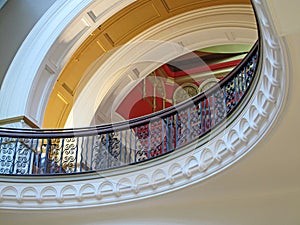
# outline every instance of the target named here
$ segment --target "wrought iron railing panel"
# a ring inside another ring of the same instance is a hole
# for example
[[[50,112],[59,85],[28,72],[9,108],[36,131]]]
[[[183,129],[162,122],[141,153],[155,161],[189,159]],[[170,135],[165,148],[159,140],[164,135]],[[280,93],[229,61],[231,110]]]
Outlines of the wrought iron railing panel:
[[[4,128],[0,129],[0,174],[21,175],[35,175],[68,174],[107,170],[141,162],[167,154],[199,139],[222,123],[237,107],[249,89],[254,78],[258,54],[258,42],[244,59],[227,77],[205,92],[175,106],[147,116],[123,122],[94,127],[75,129],[38,130],[34,129],[17,130]]]

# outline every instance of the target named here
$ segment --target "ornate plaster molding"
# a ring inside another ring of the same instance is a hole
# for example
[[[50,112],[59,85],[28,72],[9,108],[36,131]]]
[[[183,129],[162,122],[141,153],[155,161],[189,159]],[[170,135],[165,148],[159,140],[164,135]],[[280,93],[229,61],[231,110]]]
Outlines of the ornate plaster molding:
[[[237,114],[230,119],[225,130],[215,136],[211,135],[209,141],[201,140],[186,147],[182,150],[150,162],[123,168],[119,170],[103,172],[98,174],[41,178],[1,177],[4,182],[0,182],[0,207],[8,209],[47,209],[101,206],[151,197],[173,191],[203,180],[223,170],[238,160],[253,148],[266,134],[275,122],[280,112],[286,96],[287,78],[287,68],[283,43],[276,34],[265,0],[254,0],[253,3],[257,11],[261,34],[261,43],[260,74],[255,87],[244,105]]]

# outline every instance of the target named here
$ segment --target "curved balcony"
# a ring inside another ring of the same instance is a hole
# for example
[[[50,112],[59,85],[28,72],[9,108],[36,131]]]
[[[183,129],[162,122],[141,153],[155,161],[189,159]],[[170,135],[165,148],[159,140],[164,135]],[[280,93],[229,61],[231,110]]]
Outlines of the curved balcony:
[[[259,49],[254,50],[256,57],[252,66],[241,68],[234,78],[228,78],[205,93],[190,100],[167,110],[138,119],[110,125],[70,130],[31,130],[1,129],[1,157],[0,208],[4,210],[4,221],[18,225],[23,218],[8,213],[10,209],[26,210],[30,218],[36,220],[38,216],[32,216],[34,209],[39,212],[41,222],[52,223],[54,215],[41,210],[57,210],[56,221],[65,222],[68,209],[102,206],[129,202],[170,193],[161,198],[153,198],[136,205],[140,211],[147,212],[161,211],[164,216],[163,223],[165,225],[165,209],[168,209],[170,218],[185,216],[185,221],[191,221],[190,215],[197,225],[208,213],[213,219],[221,215],[219,222],[224,221],[224,208],[226,208],[232,224],[240,224],[246,221],[253,224],[253,215],[262,215],[263,208],[270,205],[270,199],[290,204],[290,199],[295,199],[295,194],[290,187],[295,184],[297,159],[294,148],[286,148],[286,141],[293,141],[292,145],[296,146],[296,138],[291,139],[283,128],[272,137],[272,144],[268,143],[262,147],[262,138],[268,139],[271,128],[278,124],[279,116],[286,103],[288,95],[289,77],[288,48],[283,37],[277,33],[268,10],[267,1],[255,0],[253,4],[257,14],[257,20],[260,32],[259,41]],[[82,213],[71,212],[72,222],[85,224],[94,219],[93,223],[99,223],[99,207],[92,212],[98,216],[90,216],[91,208],[83,211],[88,216],[82,217]],[[127,219],[122,217],[126,208],[111,207],[111,213],[103,209],[101,218],[115,218],[116,213],[122,212],[119,217],[124,225]],[[276,204],[272,204],[274,210],[266,214],[265,221],[269,221],[270,216],[279,223],[284,220]],[[254,148],[256,153],[247,156],[232,167],[213,179],[205,180],[230,166]],[[144,221],[144,213],[136,213],[137,208],[133,207],[128,216],[128,224],[132,224],[132,214]],[[290,115],[290,119],[281,123],[280,127],[290,127],[298,118]],[[255,210],[239,210],[253,201]],[[159,215],[148,214],[149,221],[156,221]],[[177,192],[171,192],[194,184],[193,188]],[[183,203],[189,206],[188,211],[193,209],[191,214],[182,209]],[[163,136],[153,137],[154,127]],[[243,215],[238,222],[234,220],[236,213]],[[154,146],[162,146],[153,150],[151,143],[158,140]],[[295,97],[289,107],[297,105]],[[223,106],[216,107],[223,99]],[[219,204],[223,206],[219,210],[215,206]],[[17,71],[27,71],[20,67]],[[293,218],[299,219],[296,212]],[[286,220],[292,214],[287,213]],[[249,62],[255,57],[248,57]],[[284,207],[289,210],[295,207]],[[293,49],[293,56],[297,55]],[[233,199],[239,199],[236,203]],[[247,75],[242,72],[246,70]],[[289,158],[284,157],[290,154]]]
[[[14,129],[0,128],[0,174],[17,175],[38,175],[71,174],[97,172],[136,164],[167,155],[203,138],[213,132],[220,132],[221,127],[242,103],[244,98],[251,88],[255,77],[259,52],[259,46],[258,41],[241,63],[222,80],[206,91],[192,98],[170,108],[139,118],[117,123],[85,128],[71,129],[40,130],[36,129]]]

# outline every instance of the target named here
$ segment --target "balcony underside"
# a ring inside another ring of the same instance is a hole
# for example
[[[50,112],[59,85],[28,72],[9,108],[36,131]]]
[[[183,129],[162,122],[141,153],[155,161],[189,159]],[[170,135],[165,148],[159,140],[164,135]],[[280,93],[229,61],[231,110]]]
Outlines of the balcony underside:
[[[160,157],[125,167],[86,174],[79,174],[67,175],[63,174],[42,177],[20,176],[1,176],[6,181],[0,184],[1,207],[8,209],[43,209],[66,208],[99,206],[135,200],[163,194],[197,183],[223,170],[249,152],[266,133],[276,119],[281,109],[285,96],[286,81],[285,76],[285,55],[279,38],[274,28],[266,21],[270,20],[263,2],[255,1],[254,5],[259,16],[257,18],[261,30],[260,43],[261,48],[259,54],[263,56],[259,58],[257,72],[257,79],[248,96],[244,98],[239,107],[226,119],[226,123],[218,124],[219,131],[211,133],[204,138],[196,139],[181,146],[179,151],[175,151]],[[48,142],[53,137],[45,138],[44,148],[50,150],[52,142]],[[105,134],[105,147],[109,146],[111,136]],[[12,136],[16,135],[14,131],[5,130],[2,134],[8,133]],[[27,135],[32,131],[23,131],[17,135]],[[59,166],[60,173],[64,167]],[[198,104],[199,110],[202,104]],[[86,132],[85,128],[81,132]],[[93,132],[98,132],[94,128]]]

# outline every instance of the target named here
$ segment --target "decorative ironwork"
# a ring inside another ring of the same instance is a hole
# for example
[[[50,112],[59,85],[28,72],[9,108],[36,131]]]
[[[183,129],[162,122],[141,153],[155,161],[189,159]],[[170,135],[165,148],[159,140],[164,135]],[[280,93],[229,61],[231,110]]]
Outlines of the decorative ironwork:
[[[0,140],[1,147],[0,150],[0,174],[26,174],[31,168],[31,158],[33,153],[32,149],[32,145],[34,141],[35,140],[29,139],[5,137],[1,137]]]
[[[119,167],[151,159],[166,154],[194,141],[206,134],[227,118],[237,107],[249,89],[254,77],[258,55],[258,42],[256,44],[241,64],[222,80],[204,93],[198,95],[173,107],[152,114],[148,116],[110,125],[105,125],[93,128],[85,128],[70,130],[20,130],[4,128],[0,129],[0,174],[22,175],[33,174],[37,175],[75,173],[98,171]]]

